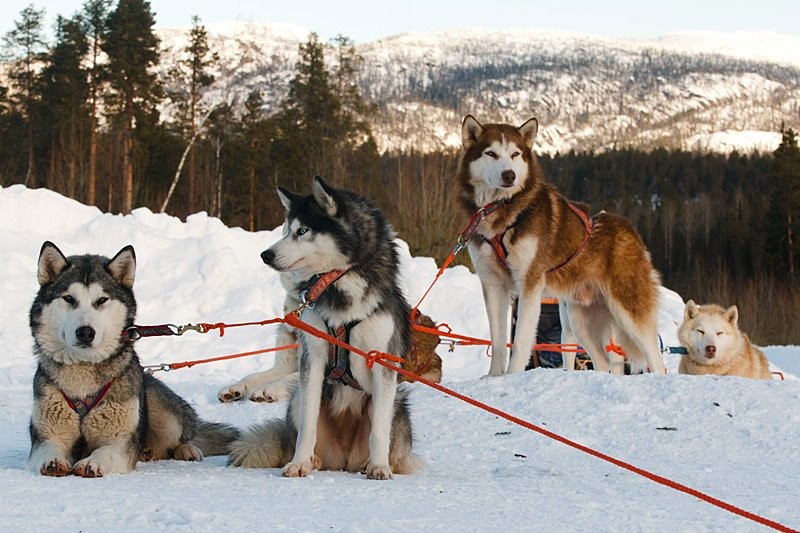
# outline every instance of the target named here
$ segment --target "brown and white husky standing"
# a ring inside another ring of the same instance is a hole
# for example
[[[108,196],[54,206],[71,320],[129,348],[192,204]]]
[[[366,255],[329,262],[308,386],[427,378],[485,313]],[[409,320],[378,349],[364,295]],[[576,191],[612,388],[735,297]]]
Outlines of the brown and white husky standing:
[[[468,218],[482,209],[476,231],[467,244],[470,255],[481,281],[489,322],[493,355],[489,375],[524,371],[536,336],[542,296],[545,291],[562,302],[562,321],[566,332],[572,332],[591,358],[595,369],[623,373],[622,361],[610,358],[604,349],[610,338],[623,347],[633,368],[663,373],[664,366],[659,347],[657,316],[660,280],[643,242],[626,218],[603,212],[592,217],[577,205],[571,203],[546,182],[532,149],[539,122],[533,117],[518,127],[506,124],[482,124],[468,114],[462,124],[463,153],[458,170],[459,201]],[[507,350],[509,305],[514,297],[518,298],[518,316],[510,363]]]

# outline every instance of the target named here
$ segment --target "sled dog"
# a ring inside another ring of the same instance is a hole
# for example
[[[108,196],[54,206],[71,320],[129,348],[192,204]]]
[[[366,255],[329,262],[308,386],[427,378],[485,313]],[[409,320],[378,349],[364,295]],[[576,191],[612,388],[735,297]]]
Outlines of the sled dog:
[[[314,177],[312,195],[302,196],[279,187],[278,195],[287,212],[282,239],[260,254],[266,264],[290,277],[290,297],[295,301],[314,302],[302,311],[302,320],[367,352],[375,350],[404,357],[410,347],[410,309],[398,286],[398,255],[393,242],[394,235],[383,214],[366,199],[352,192],[331,187],[318,177]],[[285,419],[271,420],[248,430],[232,446],[232,465],[249,467],[283,467],[283,476],[304,478],[314,469],[362,471],[371,479],[389,479],[394,474],[412,473],[419,461],[412,451],[412,430],[405,391],[397,389],[396,373],[377,364],[369,370],[363,358],[340,349],[320,338],[298,331],[300,343],[298,387],[292,392]]]
[[[518,127],[506,124],[482,124],[468,114],[462,124],[462,151],[457,178],[459,190],[458,201],[469,218],[479,211],[477,230],[468,242],[469,253],[481,281],[490,329],[492,352],[489,376],[524,371],[536,335],[543,292],[560,300],[563,329],[584,347],[596,370],[623,373],[622,358],[606,354],[605,346],[610,338],[623,347],[631,367],[664,373],[664,366],[660,351],[657,327],[657,310],[660,279],[652,264],[644,243],[629,222],[622,217],[603,212],[591,217],[578,205],[571,203],[546,182],[532,148],[539,122],[533,117]],[[518,298],[518,318],[510,359],[507,350],[509,308],[512,298]],[[575,342],[570,337],[561,342]]]
[[[735,305],[725,309],[717,305],[698,305],[692,300],[688,300],[684,310],[684,319],[678,331],[679,343],[687,350],[687,354],[682,355],[679,367],[679,374],[711,374],[729,376],[738,376],[759,379],[772,379],[768,361],[763,352],[753,345],[747,335],[741,332],[738,327],[738,309]]]
[[[63,476],[71,473],[84,477],[99,477],[114,473],[127,473],[134,469],[137,461],[162,459],[201,460],[204,455],[228,454],[228,444],[239,434],[231,427],[199,420],[193,408],[163,383],[144,372],[132,344],[122,332],[133,325],[136,309],[133,288],[136,261],[133,247],[127,245],[111,259],[95,255],[65,256],[52,242],[44,242],[38,260],[38,279],[40,286],[30,310],[30,323],[38,365],[33,382],[34,404],[30,423],[31,449],[28,464],[30,468],[47,476]]]

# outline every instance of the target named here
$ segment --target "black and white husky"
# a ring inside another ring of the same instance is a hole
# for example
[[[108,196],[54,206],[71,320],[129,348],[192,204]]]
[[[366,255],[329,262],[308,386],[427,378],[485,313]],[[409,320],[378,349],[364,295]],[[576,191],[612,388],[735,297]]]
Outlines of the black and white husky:
[[[404,358],[410,343],[410,309],[398,285],[398,258],[392,230],[382,213],[366,199],[352,192],[331,187],[316,176],[312,195],[302,196],[278,187],[278,195],[287,212],[283,238],[262,253],[263,262],[281,272],[287,287],[289,300],[314,302],[302,311],[302,320],[319,330],[328,331],[366,352],[375,350]],[[360,471],[372,479],[388,479],[394,474],[412,473],[420,461],[412,451],[412,432],[405,392],[397,389],[396,373],[379,365],[369,369],[361,356],[337,349],[324,340],[303,332],[297,332],[301,344],[298,385],[291,397],[285,419],[272,420],[250,429],[232,447],[232,463],[238,466],[283,468],[284,477],[305,477],[314,469]]]
[[[30,425],[32,446],[28,463],[30,468],[50,477],[72,474],[84,477],[98,477],[113,473],[127,473],[135,468],[137,460],[175,459],[200,460],[205,455],[228,454],[228,444],[239,434],[234,428],[200,420],[191,406],[160,381],[144,373],[132,344],[122,333],[133,324],[137,308],[132,289],[136,264],[134,249],[127,245],[111,259],[95,255],[64,256],[54,244],[45,241],[38,260],[38,279],[40,287],[30,310],[30,322],[38,364],[33,383],[34,402]]]

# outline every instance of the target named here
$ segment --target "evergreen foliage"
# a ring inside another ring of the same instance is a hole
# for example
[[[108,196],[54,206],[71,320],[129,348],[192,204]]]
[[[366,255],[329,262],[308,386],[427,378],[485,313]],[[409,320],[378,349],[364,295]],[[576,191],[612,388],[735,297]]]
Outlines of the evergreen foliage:
[[[273,190],[278,185],[305,192],[314,174],[371,197],[383,209],[414,255],[435,257],[440,262],[449,254],[464,223],[451,204],[457,152],[379,154],[367,118],[377,110],[364,101],[358,82],[362,61],[349,38],[340,36],[327,46],[313,33],[300,47],[295,76],[277,113],[269,114],[263,93],[253,90],[243,102],[218,102],[200,130],[203,93],[214,80],[210,73],[214,60],[204,28],[196,17],[170,95],[178,104],[175,122],[164,122],[156,110],[162,96],[160,83],[153,73],[160,57],[149,3],[143,0],[120,0],[111,11],[111,0],[87,0],[79,17],[59,18],[55,42],[46,53],[40,25],[42,13],[32,8],[25,10],[15,32],[6,36],[6,50],[14,54],[9,88],[0,86],[0,184],[42,185],[110,212],[127,212],[140,205],[158,211],[190,139],[199,130],[193,151],[195,186],[178,186],[169,213],[182,217],[203,209],[227,223],[253,231],[277,227],[285,216]],[[539,158],[547,176],[566,197],[627,216],[641,234],[666,285],[687,298],[727,305],[747,301],[757,311],[760,296],[800,303],[796,271],[800,209],[800,151],[795,130],[784,128],[782,145],[772,154],[712,154],[659,149],[648,152],[630,149],[543,155]],[[757,342],[800,342],[800,329],[791,321],[766,318],[752,331]],[[421,85],[456,104],[473,72],[451,72],[452,76]],[[669,57],[645,58],[665,68],[679,68]],[[108,122],[98,127],[98,109],[104,108]],[[591,69],[591,57],[586,65],[577,60],[575,68]],[[108,63],[99,62],[100,48],[108,55]],[[741,314],[757,320],[762,315],[753,311]],[[516,67],[500,64],[484,68],[509,69]]]
[[[4,36],[4,56],[12,60],[9,76],[13,87],[17,89],[11,99],[12,104],[24,119],[27,136],[26,140],[27,162],[25,184],[30,187],[38,185],[35,173],[35,167],[34,108],[38,95],[34,88],[39,78],[35,67],[42,59],[47,45],[43,32],[44,9],[38,10],[32,4],[20,12],[20,19],[14,21],[14,28]]]
[[[794,279],[797,273],[798,235],[800,228],[800,150],[797,133],[792,128],[782,128],[782,141],[778,148],[773,152],[774,160],[768,176],[769,182],[770,200],[767,230],[769,236],[768,249],[771,254],[772,263],[778,275]]]
[[[147,0],[119,0],[116,9],[109,14],[106,25],[107,30],[101,46],[108,57],[109,82],[117,97],[107,101],[115,105],[116,111],[113,122],[121,129],[123,190],[123,212],[130,212],[134,205],[134,150],[137,145],[137,140],[134,135],[139,123],[149,122],[156,112],[155,107],[162,97],[161,86],[152,70],[159,60],[158,39],[153,32],[155,20]]]
[[[205,109],[202,101],[203,89],[211,85],[215,78],[209,71],[218,61],[218,56],[209,49],[207,32],[197,16],[192,16],[192,26],[189,33],[189,42],[183,51],[185,55],[177,62],[176,66],[169,74],[173,87],[168,91],[171,99],[176,105],[176,122],[183,131],[188,143],[192,141],[197,133],[198,123],[198,117],[204,114]],[[188,176],[188,209],[194,212],[196,204],[196,159],[193,145],[189,153]]]

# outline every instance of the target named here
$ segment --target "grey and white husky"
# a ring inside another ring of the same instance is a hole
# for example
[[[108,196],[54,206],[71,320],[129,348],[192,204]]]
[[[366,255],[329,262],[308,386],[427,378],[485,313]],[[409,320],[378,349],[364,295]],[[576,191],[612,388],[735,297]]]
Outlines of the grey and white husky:
[[[410,345],[410,309],[398,285],[398,255],[394,242],[394,233],[382,213],[365,198],[349,191],[333,188],[316,176],[312,195],[302,196],[278,187],[278,195],[287,212],[283,238],[260,255],[266,264],[282,273],[290,301],[316,300],[302,312],[302,320],[318,329],[334,333],[365,352],[375,350],[404,357]],[[420,461],[412,451],[412,431],[405,391],[398,390],[396,373],[379,365],[368,370],[364,357],[334,348],[324,340],[302,332],[297,332],[301,343],[298,385],[291,397],[285,419],[272,420],[247,430],[240,441],[232,443],[232,463],[237,466],[283,468],[283,476],[304,478],[314,469],[362,471],[371,479],[388,479],[394,474],[407,474],[415,470]]]
[[[132,344],[122,333],[133,324],[136,312],[133,289],[136,261],[133,247],[127,245],[111,259],[95,255],[64,256],[54,244],[45,241],[38,260],[38,279],[40,287],[30,310],[30,322],[38,364],[33,383],[34,401],[30,430],[32,444],[28,466],[44,475],[63,476],[71,473],[85,477],[97,477],[114,473],[127,473],[135,468],[137,459],[148,460],[164,459],[201,460],[204,455],[226,454],[230,443],[239,433],[227,425],[201,421],[191,406],[160,381],[144,373]]]

